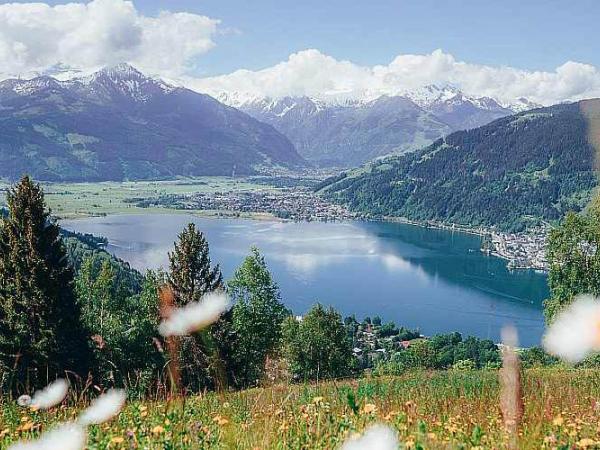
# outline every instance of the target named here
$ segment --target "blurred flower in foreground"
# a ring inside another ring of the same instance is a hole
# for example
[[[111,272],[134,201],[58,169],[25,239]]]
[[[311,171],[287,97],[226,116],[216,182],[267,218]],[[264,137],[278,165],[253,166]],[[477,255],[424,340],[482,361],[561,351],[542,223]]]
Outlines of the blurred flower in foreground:
[[[83,411],[78,420],[79,424],[84,426],[94,424],[100,424],[111,419],[119,413],[125,403],[126,397],[125,391],[113,389],[103,395],[95,399],[87,409]]]
[[[87,437],[85,429],[73,423],[68,423],[59,426],[48,432],[42,435],[39,439],[27,442],[19,442],[9,447],[9,450],[77,450],[83,449],[86,443]]]
[[[396,432],[392,428],[382,425],[374,425],[367,429],[363,435],[357,438],[351,438],[342,445],[341,450],[397,450],[399,447],[399,443]]]
[[[28,407],[31,405],[32,399],[29,395],[20,395],[17,400],[17,404],[22,407]]]
[[[17,405],[24,407],[31,407],[37,409],[48,409],[61,403],[67,395],[68,389],[68,382],[63,379],[58,379],[43,389],[35,392],[33,398],[27,395],[21,395],[17,400]]]
[[[572,304],[559,313],[547,330],[543,340],[543,346],[550,353],[562,358],[567,361],[574,363],[582,360],[591,352],[600,350],[600,302],[592,296],[586,295],[577,297]]]
[[[201,302],[193,302],[181,308],[173,309],[167,318],[160,323],[159,328],[160,334],[165,337],[174,336],[183,336],[194,332],[206,327],[216,321],[222,313],[226,311],[229,306],[229,302],[227,296],[223,293],[211,293],[203,296]]]
[[[48,409],[61,403],[66,397],[68,390],[68,382],[63,379],[58,379],[42,390],[36,391],[31,401],[30,407],[42,409]]]

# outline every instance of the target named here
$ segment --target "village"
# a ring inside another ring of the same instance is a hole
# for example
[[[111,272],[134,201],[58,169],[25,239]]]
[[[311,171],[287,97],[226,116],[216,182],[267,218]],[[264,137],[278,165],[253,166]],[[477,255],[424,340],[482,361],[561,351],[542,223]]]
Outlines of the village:
[[[238,191],[204,193],[198,193],[190,195],[170,195],[154,198],[136,199],[135,206],[142,207],[162,206],[177,209],[211,211],[225,211],[238,213],[269,214],[281,219],[296,221],[323,221],[346,220],[357,218],[356,214],[348,211],[345,207],[331,203],[314,194],[311,190],[300,187],[272,190]]]
[[[381,319],[377,315],[373,319],[366,317],[360,324],[353,315],[345,318],[344,321],[349,338],[352,342],[353,352],[357,365],[362,369],[369,369],[375,367],[377,363],[387,360],[396,352],[408,349],[416,340],[421,340],[426,338],[417,330],[411,330],[403,327],[397,328],[393,322],[383,324]]]
[[[482,247],[482,251],[508,260],[507,267],[510,269],[532,269],[546,272],[549,268],[545,253],[547,230],[544,229],[529,233],[506,233],[492,232]]]

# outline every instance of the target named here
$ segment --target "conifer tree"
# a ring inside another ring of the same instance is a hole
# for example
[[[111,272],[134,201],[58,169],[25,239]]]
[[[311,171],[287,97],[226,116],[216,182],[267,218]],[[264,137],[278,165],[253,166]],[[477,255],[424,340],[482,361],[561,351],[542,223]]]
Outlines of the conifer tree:
[[[200,302],[204,294],[223,288],[223,279],[219,266],[211,267],[208,243],[203,234],[197,229],[193,223],[189,223],[179,235],[173,253],[169,253],[170,268],[168,276],[168,282],[174,294],[176,305],[181,306],[193,302]],[[215,340],[213,327],[217,326],[224,327],[230,324],[218,323],[209,329],[191,336],[181,337],[179,346],[180,350],[179,358],[181,379],[185,387],[190,390],[196,391],[210,387],[218,386],[225,382],[223,372],[223,367],[219,350],[221,344]]]
[[[202,232],[198,231],[193,223],[189,223],[185,229],[179,235],[173,253],[169,253],[170,268],[169,277],[169,282],[175,294],[177,303],[181,305],[199,301],[204,294],[222,288],[223,284],[222,274],[218,265],[212,268],[209,253],[209,245]]]
[[[74,274],[68,263],[65,250],[59,235],[59,227],[50,219],[50,212],[46,207],[42,189],[25,175],[7,194],[8,216],[3,218],[0,233],[0,370],[9,374],[12,389],[18,384],[27,384],[31,387],[45,385],[49,379],[65,375],[66,371],[86,375],[90,367],[90,351],[88,340],[80,321],[80,309],[75,297],[73,288]]]

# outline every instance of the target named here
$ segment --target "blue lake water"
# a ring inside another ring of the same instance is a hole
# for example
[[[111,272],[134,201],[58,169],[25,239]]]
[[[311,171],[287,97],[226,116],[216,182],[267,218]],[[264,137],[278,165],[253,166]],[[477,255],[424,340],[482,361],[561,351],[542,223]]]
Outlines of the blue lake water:
[[[504,260],[484,255],[479,251],[481,240],[478,236],[444,230],[434,230],[405,224],[370,222],[302,223],[232,219],[212,219],[180,214],[143,214],[100,217],[61,222],[68,229],[107,237],[110,243],[107,249],[139,270],[168,266],[167,252],[171,250],[177,235],[189,221],[193,221],[208,238],[213,262],[220,263],[226,278],[231,276],[253,245],[259,247],[280,287],[283,301],[297,314],[301,314],[317,301],[335,307],[345,315],[356,314],[357,318],[379,315],[385,321],[393,320],[399,325],[419,328],[426,335],[454,331],[498,340],[502,325],[513,324],[518,328],[522,345],[538,345],[543,329],[542,300],[547,296],[546,277],[533,271],[508,271]]]

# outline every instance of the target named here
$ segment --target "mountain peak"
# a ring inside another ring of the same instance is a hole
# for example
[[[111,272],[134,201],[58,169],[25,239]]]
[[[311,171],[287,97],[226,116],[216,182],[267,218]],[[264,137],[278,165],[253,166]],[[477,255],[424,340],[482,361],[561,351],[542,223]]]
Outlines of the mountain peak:
[[[87,77],[83,77],[82,80],[86,80],[90,82],[103,82],[120,83],[130,81],[144,82],[145,81],[151,81],[152,79],[148,77],[131,65],[127,63],[120,63],[115,65],[105,67]]]
[[[156,93],[168,93],[176,89],[174,86],[168,84],[161,80],[152,78],[147,76],[131,65],[123,62],[112,66],[107,66],[87,77],[80,78],[79,81],[86,85],[96,86],[102,90],[112,93],[117,93],[137,101],[146,101]]]
[[[96,73],[102,74],[108,76],[112,78],[146,78],[142,73],[133,66],[126,62],[122,62],[111,66],[107,66],[102,69]]]

